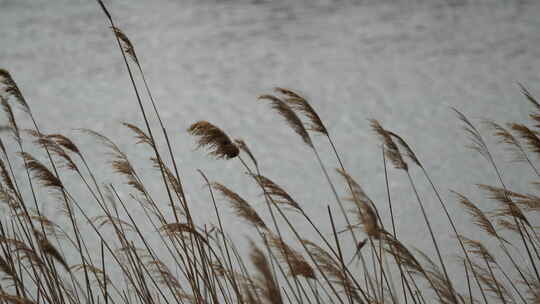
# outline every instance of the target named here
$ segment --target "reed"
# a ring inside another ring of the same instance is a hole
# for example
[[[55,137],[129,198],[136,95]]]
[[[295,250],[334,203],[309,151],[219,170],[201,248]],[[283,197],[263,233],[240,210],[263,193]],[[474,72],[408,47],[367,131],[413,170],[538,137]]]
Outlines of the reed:
[[[199,170],[215,214],[203,221],[193,219],[194,207],[184,189],[179,164],[142,67],[142,61],[129,38],[114,22],[113,16],[101,0],[96,0],[108,21],[133,89],[144,127],[140,128],[134,123],[122,123],[135,135],[134,143],[151,148],[150,165],[161,173],[160,186],[167,198],[169,211],[164,209],[145,184],[147,173],[138,169],[125,151],[104,135],[91,130],[80,130],[108,149],[108,164],[126,184],[103,184],[87,161],[89,156],[64,134],[44,134],[38,123],[38,117],[10,72],[0,68],[0,101],[5,121],[0,138],[0,199],[6,212],[0,223],[0,302],[5,303],[53,303],[57,304],[102,303],[243,303],[333,303],[409,303],[420,304],[436,302],[457,304],[482,303],[540,303],[540,241],[536,217],[540,207],[537,181],[533,181],[527,193],[513,191],[500,172],[501,161],[497,159],[479,127],[458,110],[454,110],[471,142],[470,148],[482,155],[497,176],[495,185],[471,185],[471,192],[478,191],[494,202],[491,209],[483,210],[465,194],[452,191],[455,203],[461,206],[461,214],[452,214],[425,165],[402,135],[387,129],[378,120],[370,119],[372,131],[379,137],[382,156],[389,214],[380,212],[382,202],[373,201],[348,170],[322,117],[305,97],[293,90],[279,87],[271,94],[260,95],[258,99],[271,107],[315,154],[314,165],[319,167],[335,200],[328,203],[326,221],[314,221],[308,204],[294,198],[281,183],[265,175],[260,166],[266,160],[257,158],[244,140],[231,138],[222,128],[207,121],[193,122],[187,129],[199,147],[221,161],[237,162],[237,167],[230,173],[245,177],[264,198],[266,210],[261,209],[240,194],[245,189],[230,189],[220,181],[213,181]],[[524,100],[532,105],[531,120],[505,123],[483,121],[500,147],[538,177],[536,158],[540,153],[540,104],[531,92],[520,84]],[[405,223],[400,223],[394,212],[398,208],[414,208],[394,205],[390,179],[395,178],[387,164],[404,173],[424,222],[413,223],[428,231],[436,255],[431,256],[403,241],[400,231]],[[417,184],[426,181],[457,242],[455,259],[442,250],[424,199]],[[249,250],[243,250],[244,245],[221,219],[225,207],[249,225]],[[43,202],[59,203],[63,218],[51,220],[42,214]],[[467,216],[476,230],[464,231],[455,224],[455,217]],[[322,161],[320,145],[329,145],[336,163]],[[319,240],[308,239],[299,227],[303,220]],[[74,195],[70,186],[75,182],[84,187],[87,196]],[[16,104],[32,122],[27,127],[13,109]],[[341,197],[335,188],[338,184],[348,190],[349,197]],[[90,217],[86,210],[90,204],[101,215]],[[331,177],[327,168],[335,167],[341,179]],[[345,243],[343,233],[350,235],[354,246]],[[152,128],[151,116],[157,120],[159,128]],[[24,171],[24,180],[16,173],[17,167]],[[165,137],[164,144],[156,139],[157,135]],[[143,214],[144,220],[139,220],[134,213]],[[90,247],[97,241],[99,249]],[[410,173],[417,169],[420,175]]]

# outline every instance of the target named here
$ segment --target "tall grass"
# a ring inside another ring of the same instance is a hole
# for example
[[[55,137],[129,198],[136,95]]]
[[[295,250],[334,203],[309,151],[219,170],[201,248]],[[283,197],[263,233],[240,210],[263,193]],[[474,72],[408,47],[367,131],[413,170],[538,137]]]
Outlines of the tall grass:
[[[0,142],[0,199],[7,212],[0,222],[0,301],[12,303],[145,303],[403,303],[540,303],[539,240],[534,216],[540,209],[540,197],[534,193],[539,183],[531,183],[530,193],[518,193],[509,189],[500,172],[499,165],[478,127],[459,111],[454,110],[471,140],[471,147],[483,156],[498,178],[498,184],[474,186],[497,203],[491,210],[482,210],[464,194],[454,192],[455,201],[463,207],[463,214],[451,214],[429,172],[405,139],[373,119],[370,126],[381,139],[386,188],[390,214],[381,214],[376,205],[349,173],[327,127],[316,111],[304,97],[290,89],[276,88],[275,92],[258,97],[280,116],[310,149],[334,199],[335,208],[327,207],[327,223],[315,222],[298,202],[280,185],[263,174],[258,158],[243,140],[230,138],[220,127],[206,121],[193,122],[187,130],[211,157],[238,161],[237,174],[246,173],[263,196],[270,221],[266,222],[249,201],[219,181],[211,181],[201,170],[215,215],[205,223],[192,218],[193,207],[184,190],[180,167],[133,45],[117,25],[103,2],[97,0],[109,22],[132,85],[144,126],[127,123],[122,124],[133,132],[137,142],[152,149],[151,163],[159,171],[161,186],[169,202],[157,202],[143,182],[144,172],[138,172],[127,155],[112,140],[91,130],[82,130],[107,148],[110,163],[114,171],[126,180],[126,185],[102,184],[89,164],[87,157],[72,140],[61,134],[43,134],[29,104],[9,71],[0,69],[0,101],[6,122]],[[401,241],[389,179],[390,167],[404,172],[422,215],[421,225],[428,231],[435,255],[412,249]],[[484,122],[498,141],[540,178],[534,159],[540,152],[540,102],[522,85],[523,96],[532,106],[530,127],[523,121],[504,125],[491,121]],[[451,259],[443,252],[414,177],[413,169],[425,176],[458,243],[459,259]],[[254,228],[247,256],[225,228],[217,201],[225,199],[236,215]],[[59,224],[42,213],[44,200],[53,200],[61,206],[66,224]],[[81,201],[65,184],[68,175],[87,190],[87,199]],[[467,214],[477,231],[463,231],[456,225],[455,218]],[[298,230],[299,218],[312,228],[320,240],[309,240]],[[336,163],[324,163],[317,146],[329,144]],[[13,106],[22,107],[32,126],[19,126]],[[356,249],[348,252],[342,236],[349,233]],[[339,183],[348,189],[350,197],[342,198],[335,189]],[[91,218],[85,210],[89,203],[102,214]],[[335,166],[342,180],[333,179],[328,171]],[[150,113],[158,120],[159,129],[151,129]],[[35,145],[37,153],[26,151],[26,140]],[[156,134],[164,135],[165,144],[157,144]],[[134,213],[143,213],[146,221],[135,220]],[[118,186],[129,193],[128,198],[119,194]],[[314,139],[313,134],[323,135],[324,140]],[[24,179],[15,171],[22,167]],[[151,226],[154,234],[142,229]],[[391,222],[393,227],[384,227],[384,222]]]

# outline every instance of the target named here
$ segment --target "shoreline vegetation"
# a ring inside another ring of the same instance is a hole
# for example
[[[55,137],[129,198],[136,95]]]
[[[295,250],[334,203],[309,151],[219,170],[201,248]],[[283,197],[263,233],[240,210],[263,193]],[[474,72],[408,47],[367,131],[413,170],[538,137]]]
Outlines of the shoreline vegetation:
[[[258,159],[243,140],[229,137],[221,128],[208,121],[193,122],[187,129],[201,150],[222,161],[239,161],[239,174],[248,173],[264,200],[264,210],[256,210],[248,201],[219,181],[211,181],[202,170],[198,171],[206,186],[214,212],[205,223],[192,218],[193,206],[184,190],[180,167],[133,44],[119,28],[102,0],[96,0],[108,21],[129,76],[143,122],[142,128],[129,122],[122,125],[133,132],[136,142],[152,150],[150,161],[158,173],[167,202],[157,201],[145,187],[143,173],[135,169],[128,157],[112,140],[92,130],[81,130],[106,148],[112,169],[126,181],[126,185],[102,184],[89,164],[87,157],[66,135],[43,133],[31,107],[9,71],[0,68],[0,100],[5,122],[0,143],[0,199],[6,212],[0,223],[0,271],[2,278],[0,300],[5,303],[56,303],[60,304],[139,303],[304,303],[308,304],[383,303],[540,303],[540,239],[535,221],[540,208],[540,196],[536,195],[538,182],[531,182],[530,193],[518,193],[509,188],[500,171],[500,165],[477,126],[457,109],[453,109],[470,141],[470,148],[479,153],[497,176],[497,184],[472,186],[494,202],[492,210],[482,210],[463,193],[453,192],[453,196],[477,231],[461,231],[440,192],[429,173],[406,140],[374,119],[370,120],[371,129],[380,138],[387,201],[374,203],[347,170],[339,147],[334,144],[332,134],[309,101],[292,89],[280,88],[258,97],[258,101],[281,118],[311,151],[334,199],[327,208],[326,223],[315,222],[304,209],[279,183],[265,176]],[[540,153],[540,104],[524,85],[519,85],[524,98],[531,106],[530,122],[497,123],[489,120],[481,122],[492,131],[491,135],[528,170],[540,177],[535,159]],[[422,216],[419,223],[427,230],[435,255],[428,255],[401,242],[392,202],[392,191],[387,170],[398,170],[404,173]],[[447,219],[448,228],[457,240],[459,258],[451,259],[440,247],[439,240],[411,170],[419,171],[430,185],[436,204]],[[252,227],[248,255],[244,255],[223,225],[221,200],[225,200],[236,216]],[[59,224],[43,215],[41,203],[44,199],[59,204],[67,226]],[[88,199],[83,202],[71,193],[62,176],[68,170],[87,191]],[[317,141],[330,146],[335,164],[324,163],[314,139],[317,134]],[[313,230],[319,240],[306,239],[297,228],[299,218]],[[32,121],[29,128],[19,126],[14,109],[16,105]],[[89,217],[82,204],[93,204],[103,215]],[[345,251],[344,238],[350,238],[355,244],[353,252]],[[31,141],[40,155],[33,155],[22,142]],[[143,224],[135,220],[133,212],[142,212],[147,220]],[[376,204],[388,204],[389,214],[380,214]],[[348,197],[339,196],[337,185],[348,188]],[[151,242],[143,226],[155,229]],[[129,197],[119,195],[119,187],[128,188]],[[97,239],[98,248],[89,247],[89,238]],[[332,178],[330,173],[334,166],[341,179]],[[158,145],[155,135],[164,136],[165,142]],[[258,212],[266,212],[271,220],[265,221]],[[158,127],[151,128],[151,117],[155,117]],[[88,226],[92,235],[83,234],[83,226]],[[24,178],[17,178],[19,166],[24,172]],[[122,281],[109,279],[114,272]]]

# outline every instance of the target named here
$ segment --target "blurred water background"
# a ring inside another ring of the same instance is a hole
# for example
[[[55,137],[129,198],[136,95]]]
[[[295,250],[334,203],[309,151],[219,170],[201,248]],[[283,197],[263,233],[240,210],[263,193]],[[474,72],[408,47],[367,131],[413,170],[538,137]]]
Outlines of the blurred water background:
[[[347,168],[376,203],[387,225],[389,220],[380,145],[369,126],[368,118],[377,118],[387,128],[403,136],[413,147],[433,177],[464,234],[474,229],[448,190],[453,189],[468,195],[481,207],[493,206],[473,185],[477,183],[497,184],[496,177],[484,159],[465,147],[468,141],[450,107],[456,107],[476,122],[483,117],[502,123],[526,119],[530,106],[520,92],[518,81],[540,97],[540,1],[450,0],[423,1],[283,0],[269,1],[107,0],[107,4],[118,26],[131,38],[170,135],[189,199],[197,219],[203,222],[213,221],[214,215],[207,190],[195,169],[202,169],[211,180],[220,181],[246,198],[269,221],[259,191],[237,160],[213,160],[202,151],[194,151],[195,143],[185,130],[196,120],[207,120],[219,126],[231,136],[245,139],[260,162],[263,173],[284,187],[326,231],[331,232],[326,213],[327,204],[337,212],[336,203],[312,153],[268,105],[257,100],[257,95],[271,93],[274,86],[295,89],[309,100],[328,126]],[[119,124],[124,121],[144,126],[125,67],[105,17],[96,2],[88,0],[0,0],[0,66],[11,71],[31,106],[40,125],[48,133],[60,132],[72,137],[94,166],[101,182],[121,185],[125,181],[113,174],[104,149],[91,138],[73,129],[89,128],[108,136],[124,150],[143,174],[144,182],[166,209],[166,199],[158,174],[146,159],[153,154],[148,148],[136,144],[132,133]],[[433,253],[412,192],[402,171],[390,170],[390,181],[399,234],[405,243]],[[456,242],[433,194],[422,176],[412,169],[429,213],[448,256],[457,252]],[[505,179],[517,191],[529,191],[532,176],[524,165],[508,163],[512,156],[500,149],[494,149]],[[255,234],[222,203],[226,225],[238,239]],[[82,186],[65,173],[68,186],[77,198],[89,201],[85,206],[90,214],[99,214]],[[323,137],[313,136],[328,168],[337,167],[337,163]],[[53,199],[43,195],[41,201],[46,214],[60,222],[64,221]],[[297,226],[308,236],[314,236],[310,228],[299,221]],[[340,195],[346,196],[346,192],[336,173],[331,175],[339,184]],[[128,198],[129,187],[120,187],[122,197]],[[133,202],[133,210],[143,220],[144,216]],[[22,126],[30,127],[18,110]]]

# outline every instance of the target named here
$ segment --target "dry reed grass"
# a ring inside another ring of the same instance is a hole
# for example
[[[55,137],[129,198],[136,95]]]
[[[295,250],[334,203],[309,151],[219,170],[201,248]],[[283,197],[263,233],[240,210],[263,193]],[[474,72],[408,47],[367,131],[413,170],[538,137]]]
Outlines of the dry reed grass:
[[[84,130],[107,148],[110,167],[126,180],[128,196],[119,195],[119,185],[103,185],[88,164],[86,157],[73,141],[63,134],[42,134],[28,103],[9,71],[0,68],[0,101],[6,122],[0,129],[9,136],[0,138],[0,200],[7,210],[0,223],[0,303],[88,303],[167,303],[333,303],[407,303],[422,304],[434,302],[459,304],[480,303],[540,303],[540,275],[538,269],[540,241],[536,216],[540,208],[539,181],[532,181],[529,194],[511,191],[500,173],[499,164],[479,129],[463,113],[454,109],[472,143],[471,147],[486,159],[498,178],[496,185],[476,185],[478,189],[497,204],[489,210],[481,209],[463,194],[453,192],[457,201],[476,229],[471,236],[456,225],[451,213],[424,165],[403,137],[385,128],[376,120],[371,120],[371,127],[381,140],[390,214],[380,214],[377,205],[348,172],[323,120],[306,98],[290,89],[275,88],[276,95],[261,95],[314,153],[345,222],[339,221],[329,205],[327,223],[315,223],[302,203],[296,200],[282,187],[261,172],[260,162],[242,139],[233,140],[221,129],[207,121],[194,122],[187,130],[197,138],[198,147],[207,148],[213,157],[239,160],[238,175],[246,171],[262,193],[270,218],[266,223],[249,201],[219,182],[211,182],[201,170],[216,215],[205,223],[192,218],[192,205],[185,193],[179,167],[134,47],[126,34],[116,25],[102,0],[97,0],[108,20],[125,64],[144,119],[144,129],[130,123],[123,123],[135,136],[135,141],[152,148],[151,165],[161,173],[162,189],[167,196],[173,220],[146,188],[142,178],[147,172],[137,172],[125,152],[105,136],[90,130]],[[387,159],[397,169],[405,172],[424,219],[422,226],[429,231],[436,255],[430,256],[403,243],[398,234],[386,164]],[[524,97],[532,106],[532,127],[525,122],[500,123],[484,121],[498,142],[539,178],[534,155],[540,154],[540,104],[529,90],[520,85]],[[439,249],[438,241],[410,170],[421,169],[435,195],[458,243],[458,263],[452,263]],[[215,192],[227,200],[235,214],[254,229],[249,256],[245,256],[221,219],[221,206]],[[350,195],[346,200],[352,202],[354,209],[347,211],[334,186],[337,182],[328,173],[316,146],[319,142],[312,139],[309,131],[325,136],[337,160],[337,171]],[[59,225],[41,213],[48,195],[61,202],[65,224]],[[63,170],[70,171],[87,191],[88,199],[76,198],[64,183]],[[20,105],[33,122],[29,129],[22,128],[12,108],[14,104]],[[320,241],[307,240],[297,228],[299,217],[312,227]],[[162,130],[152,130],[144,104],[150,102]],[[97,208],[102,215],[89,217],[82,205]],[[36,146],[36,155],[25,150],[24,140]],[[350,233],[354,246],[346,246],[343,232]],[[167,143],[156,142],[154,134],[161,131]],[[12,155],[5,148],[13,140],[17,154]],[[143,212],[145,223],[135,220],[134,212]],[[27,179],[17,178],[16,168],[22,168]],[[452,280],[446,269],[451,265],[455,270]],[[154,227],[152,236],[141,228]],[[140,73],[142,84],[135,80],[134,73]],[[384,226],[388,217],[392,223],[391,229]],[[83,226],[89,227],[91,233],[81,233]],[[38,191],[38,187],[49,190],[46,195]],[[98,248],[90,247],[97,240]],[[321,227],[332,227],[324,232]]]

